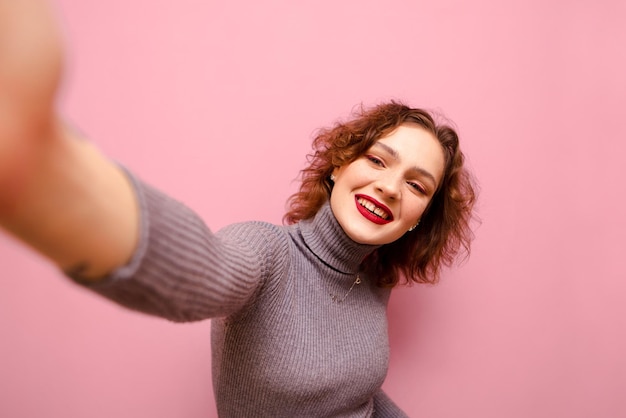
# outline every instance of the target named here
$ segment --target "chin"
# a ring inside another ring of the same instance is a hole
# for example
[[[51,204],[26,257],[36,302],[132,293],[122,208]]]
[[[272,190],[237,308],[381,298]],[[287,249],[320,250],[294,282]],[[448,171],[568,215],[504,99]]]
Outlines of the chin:
[[[388,237],[376,236],[373,234],[368,234],[361,231],[346,231],[347,235],[354,241],[359,244],[374,245],[384,245],[389,244],[395,241],[401,237]]]

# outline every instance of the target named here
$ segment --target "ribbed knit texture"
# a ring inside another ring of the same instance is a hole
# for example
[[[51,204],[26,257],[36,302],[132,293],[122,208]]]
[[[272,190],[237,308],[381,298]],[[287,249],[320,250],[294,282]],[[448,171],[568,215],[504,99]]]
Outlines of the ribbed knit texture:
[[[344,297],[354,282],[362,261],[376,247],[354,243],[336,221],[328,204],[323,207],[314,219],[286,227],[260,222],[237,223],[213,234],[195,214],[183,205],[131,177],[141,206],[141,231],[139,245],[131,262],[100,282],[84,285],[124,306],[175,321],[190,321],[212,318],[212,359],[215,396],[219,417],[406,417],[380,389],[387,371],[389,349],[387,334],[386,307],[390,291],[377,288],[373,279],[360,272],[362,283],[356,286]]]

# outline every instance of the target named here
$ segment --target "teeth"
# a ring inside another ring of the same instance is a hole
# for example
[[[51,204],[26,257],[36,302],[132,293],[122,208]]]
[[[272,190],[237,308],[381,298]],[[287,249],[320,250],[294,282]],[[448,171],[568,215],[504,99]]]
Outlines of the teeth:
[[[364,207],[371,212],[384,219],[388,219],[389,216],[388,213],[381,208],[377,206],[371,202],[362,198],[358,198],[357,200],[360,205]]]

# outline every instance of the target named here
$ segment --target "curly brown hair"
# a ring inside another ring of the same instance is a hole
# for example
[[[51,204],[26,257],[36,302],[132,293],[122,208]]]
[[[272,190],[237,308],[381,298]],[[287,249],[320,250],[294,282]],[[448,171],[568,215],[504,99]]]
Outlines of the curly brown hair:
[[[460,149],[458,136],[454,129],[446,124],[438,124],[428,111],[421,109],[411,108],[394,100],[368,109],[361,107],[350,121],[337,123],[331,128],[320,129],[313,141],[313,151],[308,156],[309,165],[300,172],[301,181],[300,190],[290,197],[287,204],[288,210],[284,217],[284,223],[291,224],[314,217],[322,205],[329,199],[332,187],[330,176],[334,169],[350,163],[360,157],[379,139],[389,134],[399,126],[405,124],[417,124],[435,136],[442,146],[445,156],[445,168],[442,180],[419,224],[419,228],[391,243],[381,246],[364,261],[364,269],[377,277],[377,284],[382,287],[393,287],[404,277],[407,283],[434,283],[438,281],[442,266],[450,266],[461,252],[469,255],[471,242],[474,236],[470,226],[476,197],[474,179],[464,165],[464,156]]]

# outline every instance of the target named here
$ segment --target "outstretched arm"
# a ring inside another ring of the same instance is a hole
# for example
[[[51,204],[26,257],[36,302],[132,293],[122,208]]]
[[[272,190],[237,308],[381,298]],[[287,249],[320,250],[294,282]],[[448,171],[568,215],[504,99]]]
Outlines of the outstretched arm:
[[[61,38],[49,5],[41,0],[0,0],[0,226],[28,244],[65,270],[81,269],[81,277],[98,278],[129,260],[136,245],[138,232],[138,210],[134,195],[128,180],[118,167],[107,159],[92,144],[81,140],[62,124],[56,113],[55,101],[61,78],[63,58]]]

